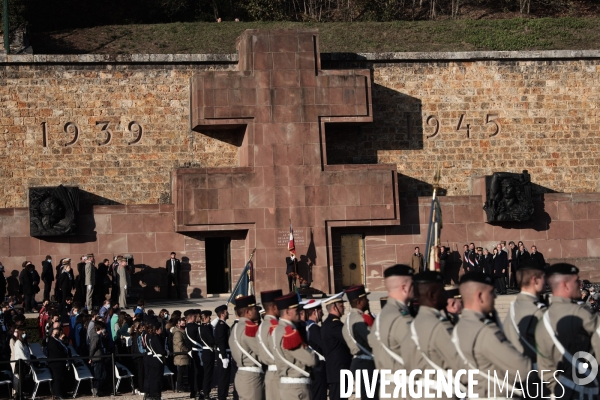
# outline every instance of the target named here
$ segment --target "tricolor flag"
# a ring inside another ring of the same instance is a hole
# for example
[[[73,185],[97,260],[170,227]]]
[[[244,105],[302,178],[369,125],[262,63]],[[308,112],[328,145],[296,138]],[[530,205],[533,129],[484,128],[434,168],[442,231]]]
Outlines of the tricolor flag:
[[[296,255],[295,244],[294,240],[293,229],[291,221],[290,222],[290,233],[289,237],[288,248],[289,252],[294,254],[294,256]]]

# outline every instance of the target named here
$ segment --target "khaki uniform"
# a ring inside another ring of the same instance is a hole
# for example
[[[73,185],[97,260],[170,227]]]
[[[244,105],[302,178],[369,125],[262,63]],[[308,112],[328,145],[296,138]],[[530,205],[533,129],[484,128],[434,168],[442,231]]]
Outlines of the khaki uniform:
[[[292,322],[284,319],[280,319],[277,328],[275,329],[271,338],[272,340],[277,371],[280,378],[279,391],[281,399],[310,399],[310,369],[316,366],[319,361],[317,355],[303,344],[299,347],[293,350],[287,350],[283,348],[282,341],[285,331],[286,326],[291,326],[295,329],[296,328]]]
[[[368,370],[370,376],[375,367],[372,349],[368,341],[368,337],[370,329],[363,318],[363,312],[357,309],[351,309],[344,326],[342,332],[344,339],[350,350],[353,357],[350,367],[350,371],[363,370]],[[366,398],[363,379],[361,381],[361,397]]]
[[[389,298],[386,304],[376,319],[368,337],[368,342],[372,348],[375,361],[376,369],[389,369],[393,371],[404,369],[404,362],[401,357],[400,352],[401,342],[405,335],[409,332],[409,328],[408,324],[413,320],[408,308],[405,304],[395,299]]]
[[[543,381],[549,382],[548,387],[551,393],[561,397],[565,400],[573,398],[579,398],[579,393],[573,393],[572,382],[572,373],[573,367],[571,363],[572,356],[579,351],[584,351],[596,355],[596,359],[600,354],[600,338],[598,330],[600,326],[600,320],[597,314],[592,314],[582,306],[574,303],[569,299],[553,296],[550,305],[541,321],[537,324],[535,336],[538,352],[537,360],[538,364],[538,371],[545,370],[550,370],[550,372],[544,372]],[[555,335],[561,345],[569,354],[564,356],[554,343],[547,330],[545,324],[546,314]],[[586,390],[598,393],[596,384],[593,382],[584,386],[575,386],[580,391]],[[555,370],[564,370],[558,375],[562,388],[554,378]],[[563,395],[563,387],[566,394]]]
[[[469,369],[478,369],[481,374],[475,376],[479,384],[473,386],[473,390],[481,399],[488,398],[509,397],[517,372],[524,383],[532,366],[531,360],[517,351],[506,338],[498,325],[482,314],[465,308],[462,313],[460,320],[453,330],[452,339],[461,360],[466,363]],[[500,387],[496,387],[494,392],[494,370],[501,385],[504,378],[508,375],[508,384],[504,384],[501,392]],[[487,379],[488,371],[490,372],[491,382]],[[488,384],[489,383],[490,393],[488,393]]]
[[[409,371],[416,369],[423,371],[427,369],[444,370],[451,370],[455,372],[460,369],[467,369],[468,367],[461,360],[457,353],[456,349],[451,340],[451,333],[454,327],[449,320],[442,315],[440,311],[430,307],[420,305],[418,314],[409,326],[410,331],[403,340],[401,346],[401,353],[405,363],[405,368]],[[435,384],[431,386],[430,392],[436,393],[437,387]],[[465,378],[463,384],[467,383]]]
[[[246,323],[250,320],[242,317],[239,321],[232,329],[229,340],[229,345],[231,350],[231,354],[237,365],[237,371],[234,382],[236,390],[241,400],[265,400],[264,378],[260,356],[260,345],[257,337],[251,337],[245,334]]]
[[[546,307],[543,303],[539,302],[537,297],[528,293],[521,292],[517,296],[516,300],[512,303],[503,325],[505,336],[518,351],[531,359],[535,365],[538,356],[535,349],[535,332],[537,323],[541,320]]]
[[[269,315],[265,315],[263,322],[260,324],[257,337],[261,346],[261,360],[268,364],[268,369],[265,375],[264,382],[265,380],[265,394],[266,400],[276,400],[280,399],[279,390],[279,376],[277,372],[277,367],[275,363],[273,345],[269,331],[272,325],[271,320],[277,320],[276,317]]]
[[[89,310],[93,310],[93,303],[92,299],[94,290],[94,287],[96,283],[96,267],[90,262],[85,263],[85,274],[86,296],[86,306]],[[88,288],[89,285],[92,288]]]

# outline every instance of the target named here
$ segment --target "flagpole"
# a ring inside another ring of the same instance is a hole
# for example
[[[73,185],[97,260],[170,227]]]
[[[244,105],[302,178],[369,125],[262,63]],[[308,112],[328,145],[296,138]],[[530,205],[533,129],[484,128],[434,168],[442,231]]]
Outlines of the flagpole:
[[[433,253],[438,234],[437,230],[438,228],[436,223],[437,219],[436,200],[437,191],[441,173],[439,165],[438,165],[434,174],[433,193],[431,203],[430,215],[428,223],[428,231],[426,239],[426,247],[424,255],[424,270],[431,269],[432,263],[435,270],[435,259]]]

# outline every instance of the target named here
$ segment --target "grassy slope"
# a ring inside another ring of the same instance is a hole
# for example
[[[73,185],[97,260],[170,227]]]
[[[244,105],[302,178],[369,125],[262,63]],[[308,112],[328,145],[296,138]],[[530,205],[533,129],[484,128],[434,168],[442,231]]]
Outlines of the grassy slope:
[[[271,22],[239,23],[232,22],[216,23],[181,23],[146,25],[107,26],[69,31],[33,35],[32,42],[35,53],[98,53],[109,54],[134,53],[235,53],[235,39],[244,29],[259,28],[318,28],[320,32],[320,46],[322,52],[381,52],[436,51],[506,50],[583,49],[600,49],[600,18],[562,18],[483,20],[458,20],[375,23],[305,23]]]

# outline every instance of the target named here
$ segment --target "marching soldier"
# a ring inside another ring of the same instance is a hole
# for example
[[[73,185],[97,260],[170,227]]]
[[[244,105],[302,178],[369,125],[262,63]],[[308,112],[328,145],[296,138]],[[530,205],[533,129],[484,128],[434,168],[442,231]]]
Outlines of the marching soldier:
[[[215,327],[214,333],[216,349],[219,360],[217,363],[216,375],[218,376],[218,400],[225,400],[227,397],[229,387],[231,370],[229,365],[230,361],[230,352],[229,343],[230,329],[226,322],[229,316],[227,305],[221,305],[216,308],[215,312],[218,318],[218,321]]]
[[[403,340],[401,346],[401,353],[407,370],[419,369],[423,371],[429,369],[436,370],[438,374],[450,370],[455,371],[466,368],[459,360],[456,350],[451,341],[450,334],[453,328],[452,324],[441,312],[446,306],[446,295],[443,284],[444,278],[438,271],[425,271],[414,276],[415,291],[415,298],[419,304],[419,312],[410,325],[410,332]]]
[[[319,362],[313,369],[311,373],[311,384],[310,388],[312,400],[327,400],[326,361],[324,357],[324,346],[321,334],[321,328],[319,325],[323,317],[323,313],[321,305],[323,301],[312,299],[302,303],[304,310],[307,328],[306,327],[307,343],[317,355]]]
[[[344,306],[342,298],[344,293],[343,291],[323,301],[329,314],[325,321],[323,322],[321,330],[322,339],[325,352],[324,357],[330,361],[326,363],[326,373],[329,390],[329,399],[336,400],[340,399],[340,370],[345,369],[349,369],[352,360],[352,356],[343,336],[343,324],[340,320],[344,313]]]
[[[200,399],[200,395],[201,385],[198,384],[202,373],[201,360],[202,345],[200,341],[198,325],[196,323],[196,316],[201,310],[191,309],[184,312],[184,317],[186,318],[185,337],[186,347],[191,349],[190,354],[191,359],[190,361],[188,373],[188,378],[190,389],[190,398]]]
[[[539,301],[539,297],[543,291],[545,286],[544,272],[543,268],[530,263],[525,263],[516,273],[516,282],[521,291],[515,300],[511,303],[509,311],[504,323],[504,332],[507,338],[518,351],[530,358],[535,367],[537,359],[537,353],[535,339],[535,333],[538,322],[541,321],[546,307],[544,303]]]
[[[265,398],[263,371],[260,356],[260,345],[257,338],[259,315],[254,294],[249,296],[240,297],[235,300],[239,317],[239,322],[233,326],[229,341],[232,356],[235,360],[237,365],[237,372],[235,376],[235,385],[239,398],[243,400],[264,400]]]
[[[353,357],[350,367],[350,371],[367,370],[370,375],[375,368],[372,350],[368,342],[368,336],[375,319],[369,311],[369,302],[364,285],[358,285],[348,288],[345,292],[351,307],[351,309],[342,332],[345,340]],[[359,397],[367,398],[363,381],[361,379],[361,392]]]
[[[544,376],[540,376],[543,381],[549,382],[548,388],[551,394],[558,398],[567,399],[590,399],[598,397],[598,389],[597,380],[590,378],[590,369],[597,360],[589,353],[593,352],[596,358],[600,355],[600,339],[598,314],[592,314],[582,306],[572,302],[580,298],[578,268],[569,264],[561,263],[550,266],[546,273],[547,280],[552,292],[552,299],[551,304],[536,327],[535,336],[538,353],[537,358],[539,374],[546,369]]]
[[[213,331],[213,327],[210,320],[212,313],[210,310],[202,310],[200,314],[201,318],[201,323],[199,328],[201,344],[202,344],[202,351],[201,356],[203,367],[203,388],[204,398],[209,398],[211,390],[214,370],[215,357],[214,353],[215,341]]]
[[[279,390],[279,376],[277,372],[277,367],[275,363],[275,358],[273,353],[271,336],[278,323],[279,315],[275,299],[283,296],[282,289],[261,292],[261,302],[265,312],[263,322],[260,324],[257,337],[261,347],[261,359],[268,364],[267,371],[264,378],[265,384],[265,394],[266,400],[276,400],[280,399]]]
[[[532,383],[527,374],[531,369],[532,365],[530,360],[518,352],[505,337],[498,323],[488,317],[495,314],[494,303],[495,295],[492,277],[483,273],[471,272],[461,278],[459,289],[464,303],[464,309],[459,320],[452,333],[452,340],[460,360],[472,370],[480,370],[477,379],[477,385],[473,385],[473,391],[480,398],[486,398],[509,397],[513,390],[512,383],[520,381],[515,377],[520,376],[522,383],[528,382]],[[495,371],[501,382],[506,376],[509,382],[505,385],[495,381],[493,377],[488,381],[487,371]],[[514,393],[519,393],[516,387]],[[536,393],[531,390],[527,393]]]
[[[409,330],[408,324],[413,320],[407,304],[412,300],[414,295],[412,278],[415,270],[406,265],[397,264],[388,268],[384,272],[384,281],[388,294],[387,302],[376,320],[368,338],[369,343],[373,351],[376,369],[388,369],[394,371],[404,368],[404,362],[400,354],[401,341]]]
[[[281,399],[310,399],[310,370],[317,365],[318,361],[317,355],[308,347],[297,329],[296,325],[300,320],[298,297],[296,293],[291,293],[285,296],[275,299],[280,315],[280,320],[272,336],[275,359],[280,380],[279,390]]]

